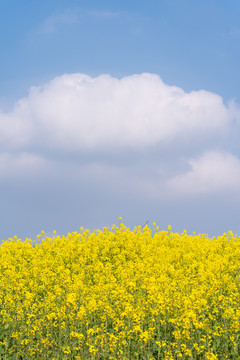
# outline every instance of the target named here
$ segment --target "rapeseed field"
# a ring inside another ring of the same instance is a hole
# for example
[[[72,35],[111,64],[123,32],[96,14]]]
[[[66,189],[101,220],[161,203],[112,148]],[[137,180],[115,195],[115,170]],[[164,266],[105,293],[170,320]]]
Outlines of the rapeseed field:
[[[82,228],[79,232],[70,233],[66,236],[58,236],[55,232],[51,238],[41,234],[36,242],[29,239],[23,241],[16,237],[3,242],[0,247],[0,359],[74,359],[78,360],[99,359],[123,359],[127,360],[142,359],[207,359],[240,359],[240,238],[230,232],[216,238],[210,238],[206,235],[188,235],[186,231],[180,234],[172,232],[170,225],[168,231],[160,231],[156,225],[152,233],[148,226],[138,227],[131,231],[120,222],[120,225],[91,232]]]

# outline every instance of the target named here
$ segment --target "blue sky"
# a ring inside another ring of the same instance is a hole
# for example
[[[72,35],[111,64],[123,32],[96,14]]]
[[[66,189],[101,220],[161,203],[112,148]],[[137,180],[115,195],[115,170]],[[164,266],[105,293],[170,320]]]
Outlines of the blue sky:
[[[148,220],[150,224],[155,220],[164,230],[170,223],[175,231],[187,230],[217,235],[230,229],[240,234],[239,212],[240,208],[240,151],[239,147],[240,121],[239,69],[240,57],[240,5],[238,1],[153,0],[111,1],[56,0],[36,2],[30,1],[2,0],[0,4],[0,138],[1,240],[13,235],[34,237],[43,229],[49,234],[55,229],[61,234],[78,230],[82,226],[92,229],[112,225],[122,216],[126,226],[142,225]]]

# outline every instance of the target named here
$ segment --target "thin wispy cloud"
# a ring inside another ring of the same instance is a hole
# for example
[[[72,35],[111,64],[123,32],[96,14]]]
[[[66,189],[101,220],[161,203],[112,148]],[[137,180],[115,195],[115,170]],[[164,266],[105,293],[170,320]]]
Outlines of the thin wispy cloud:
[[[64,13],[51,15],[46,19],[40,27],[39,32],[48,34],[56,32],[59,26],[76,24],[79,20],[79,16],[78,15],[77,10],[66,10]]]
[[[126,13],[122,11],[118,11],[102,10],[89,10],[85,12],[88,16],[93,17],[100,19],[112,19],[121,16],[126,15]]]
[[[231,27],[227,32],[227,34],[229,37],[238,38],[240,35],[240,28],[238,27]]]
[[[67,9],[63,12],[58,14],[53,14],[44,20],[42,24],[39,29],[39,32],[48,34],[56,32],[60,26],[66,26],[76,24],[83,19],[89,18],[93,18],[106,21],[107,20],[115,19],[121,16],[125,16],[128,14],[122,11],[99,10],[90,10],[84,9],[77,7],[71,9]]]

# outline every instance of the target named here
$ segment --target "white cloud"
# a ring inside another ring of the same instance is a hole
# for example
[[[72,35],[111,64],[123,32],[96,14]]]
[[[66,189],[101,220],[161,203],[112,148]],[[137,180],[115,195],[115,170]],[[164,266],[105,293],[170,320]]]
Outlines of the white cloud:
[[[240,160],[232,154],[224,152],[213,151],[211,152],[207,152],[198,158],[189,160],[189,163],[191,170],[175,177],[168,182],[169,186],[176,192],[185,196],[187,194],[197,194],[221,192],[221,191],[228,190],[235,191],[240,189]]]
[[[1,133],[0,142],[18,146],[24,143],[29,145],[38,142],[41,146],[69,150],[113,148],[132,148],[139,149],[161,143],[167,143],[183,137],[195,137],[196,141],[207,134],[222,132],[231,122],[234,116],[239,116],[239,109],[236,104],[233,110],[224,105],[222,98],[218,95],[204,90],[187,93],[175,86],[170,86],[164,83],[159,76],[151,74],[132,75],[121,79],[114,78],[109,75],[102,75],[94,78],[84,74],[67,74],[56,78],[41,87],[35,87],[31,88],[28,96],[18,102],[10,113],[0,114],[0,125]]]
[[[67,74],[56,78],[40,87],[32,87],[26,97],[18,101],[9,113],[0,112],[0,177],[5,179],[19,173],[26,175],[39,169],[47,169],[50,178],[58,174],[66,179],[66,183],[77,181],[94,186],[100,186],[107,191],[114,191],[150,199],[164,199],[177,195],[191,195],[217,193],[227,189],[239,190],[240,178],[240,160],[222,148],[218,135],[223,135],[225,145],[232,140],[233,131],[238,129],[234,121],[240,119],[239,105],[232,101],[226,106],[220,96],[204,90],[186,93],[183,89],[165,84],[159,76],[151,74],[134,75],[118,79],[105,74],[94,78],[84,74]],[[216,146],[222,151],[209,151]],[[187,162],[189,171],[185,172]],[[204,154],[197,158],[198,153]]]
[[[22,99],[16,103],[13,109],[10,113],[4,113],[0,111],[0,144],[1,144],[7,147],[17,147],[26,145],[31,139],[32,133],[31,128],[32,130],[33,123],[30,112],[28,101],[27,99]]]

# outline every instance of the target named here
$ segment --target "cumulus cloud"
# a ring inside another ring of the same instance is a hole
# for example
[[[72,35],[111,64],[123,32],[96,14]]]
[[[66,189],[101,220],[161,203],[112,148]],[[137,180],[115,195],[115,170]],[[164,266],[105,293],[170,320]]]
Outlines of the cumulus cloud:
[[[31,131],[33,124],[33,120],[31,117],[29,106],[27,99],[22,99],[16,103],[13,109],[10,113],[4,113],[0,111],[0,144],[6,147],[6,148],[10,147],[16,148],[14,147],[24,146],[31,141],[32,136],[33,132]]]
[[[10,112],[0,112],[0,162],[0,178],[6,178],[14,173],[27,173],[29,169],[45,169],[48,165],[49,176],[58,173],[71,181],[71,176],[86,183],[95,181],[110,189],[119,189],[123,192],[153,199],[165,198],[171,194],[187,194],[191,195],[220,192],[227,189],[238,189],[240,181],[240,160],[220,145],[221,151],[210,151],[217,143],[218,135],[231,134],[229,130],[235,127],[240,119],[239,105],[232,101],[226,106],[219,95],[203,90],[188,93],[179,87],[166,85],[158,75],[146,74],[128,76],[120,79],[105,75],[91,77],[85,74],[66,74],[38,87],[32,87],[26,97],[19,100]]]
[[[176,192],[183,195],[192,194],[215,193],[229,189],[235,191],[236,189],[240,190],[240,160],[235,156],[229,153],[216,151],[206,152],[197,158],[189,160],[189,164],[191,168],[188,172],[179,175],[170,180],[168,184]]]
[[[17,103],[11,112],[0,115],[1,142],[19,145],[23,143],[27,145],[36,142],[41,136],[41,144],[46,147],[74,150],[124,147],[137,149],[171,141],[181,137],[192,136],[199,138],[216,131],[222,132],[235,116],[239,116],[239,111],[237,106],[230,108],[224,105],[222,98],[218,95],[204,90],[187,93],[179,87],[166,85],[158,75],[145,73],[140,75],[134,75],[118,79],[105,74],[94,78],[84,74],[67,74],[56,78],[40,87],[32,87],[28,96]]]

